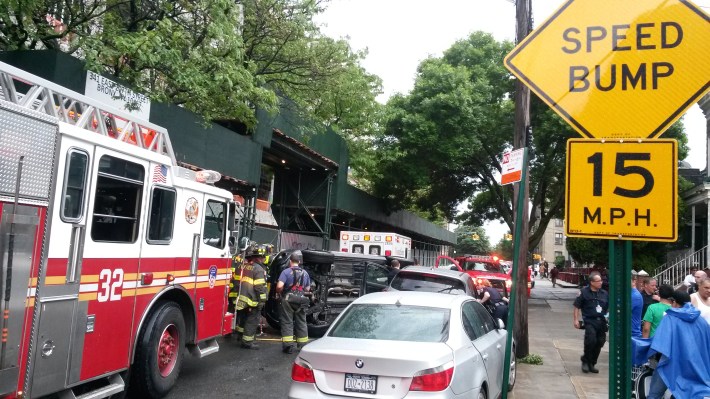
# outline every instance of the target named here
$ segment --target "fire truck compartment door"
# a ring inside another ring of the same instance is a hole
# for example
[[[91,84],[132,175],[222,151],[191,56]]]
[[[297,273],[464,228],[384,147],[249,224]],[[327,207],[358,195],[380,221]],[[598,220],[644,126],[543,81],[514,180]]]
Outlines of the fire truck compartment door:
[[[33,250],[38,239],[41,240],[42,230],[38,231],[40,223],[40,215],[37,207],[18,205],[17,211],[13,212],[14,204],[2,203],[0,207],[2,210],[0,214],[0,271],[2,275],[2,292],[3,296],[8,285],[7,270],[10,258],[10,231],[14,234],[12,249],[12,269],[10,281],[11,291],[9,306],[9,316],[7,320],[7,342],[2,363],[3,367],[0,371],[0,395],[15,391],[18,386],[19,369],[18,358],[18,353],[24,335],[22,331],[23,317],[29,300],[28,295],[27,283],[30,277],[30,270],[34,261],[34,255]],[[12,228],[13,213],[15,224]]]
[[[39,326],[37,337],[35,363],[32,384],[32,397],[39,397],[56,391],[64,387],[67,374],[72,327],[71,323],[67,323],[68,315],[74,314],[77,302],[75,297],[69,296],[65,297],[56,297],[40,302],[42,316]]]

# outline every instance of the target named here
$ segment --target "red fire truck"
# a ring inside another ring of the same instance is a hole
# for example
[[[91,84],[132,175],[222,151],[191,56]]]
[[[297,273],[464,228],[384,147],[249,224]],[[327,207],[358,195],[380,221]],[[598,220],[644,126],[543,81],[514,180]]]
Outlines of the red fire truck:
[[[167,130],[0,62],[0,238],[1,288],[4,313],[0,359],[0,397],[35,398],[53,394],[62,398],[88,397],[103,398],[125,391],[129,382],[137,397],[163,397],[177,380],[186,348],[201,357],[218,351],[217,337],[231,331],[232,315],[226,311],[233,207],[231,193],[206,183],[218,178],[216,173],[196,172],[177,166]]]
[[[512,286],[512,277],[509,273],[505,272],[500,260],[497,256],[483,255],[465,255],[454,258],[442,255],[436,258],[435,267],[448,268],[465,272],[473,278],[476,285],[480,285],[480,280],[484,279],[489,281],[493,287],[499,290],[502,294],[507,296]],[[530,272],[528,269],[527,292],[529,298],[531,288],[535,285]]]

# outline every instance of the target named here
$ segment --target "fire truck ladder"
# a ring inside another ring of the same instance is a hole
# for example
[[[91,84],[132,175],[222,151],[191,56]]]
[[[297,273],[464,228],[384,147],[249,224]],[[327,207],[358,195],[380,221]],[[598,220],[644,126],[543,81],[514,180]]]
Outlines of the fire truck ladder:
[[[177,164],[167,130],[128,113],[117,109],[4,63],[0,62],[0,98],[19,107],[49,115],[65,123],[155,152],[170,157],[173,166]]]

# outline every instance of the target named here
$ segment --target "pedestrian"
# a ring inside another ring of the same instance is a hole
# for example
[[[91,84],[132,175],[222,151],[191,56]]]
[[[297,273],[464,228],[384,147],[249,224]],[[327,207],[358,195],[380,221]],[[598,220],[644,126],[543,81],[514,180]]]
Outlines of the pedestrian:
[[[255,337],[261,316],[262,310],[267,298],[266,279],[263,264],[266,254],[266,247],[253,244],[246,249],[245,254],[246,262],[243,262],[239,271],[237,278],[239,282],[238,293],[235,304],[237,315],[237,325],[236,330],[238,335],[241,339],[241,347],[247,349],[260,349],[255,343]]]
[[[671,307],[671,303],[673,296],[673,287],[667,284],[664,284],[659,287],[658,293],[659,291],[660,302],[650,305],[643,317],[643,321],[642,338],[652,338],[655,334],[655,332],[666,312]]]
[[[551,282],[552,280],[553,287],[556,287],[556,282],[559,274],[559,270],[557,266],[553,266],[553,267],[550,272]]]
[[[387,281],[388,285],[389,285],[395,276],[399,273],[400,269],[400,262],[395,259],[391,261],[390,267],[388,272]]]
[[[648,273],[643,270],[639,270],[641,271],[638,271],[637,288],[641,293],[643,290],[643,282],[645,277],[649,277]]]
[[[280,306],[280,324],[282,339],[282,349],[284,353],[293,353],[295,346],[299,349],[308,342],[308,334],[305,311],[310,303],[308,295],[310,288],[310,278],[308,272],[301,268],[300,264],[303,260],[301,250],[294,250],[289,257],[289,268],[283,270],[279,276],[276,288],[276,293],[281,297]]]
[[[632,337],[642,337],[642,320],[643,298],[641,294],[636,287],[637,273],[632,270],[631,283],[631,329],[631,333]]]
[[[649,306],[660,301],[657,290],[657,280],[650,277],[644,277],[642,280],[642,287],[643,287],[640,291],[643,298],[643,304],[642,317],[644,316]]]
[[[662,354],[651,379],[646,399],[662,399],[667,388],[676,398],[704,398],[710,396],[710,342],[710,326],[700,316],[700,312],[690,304],[690,297],[686,292],[675,290],[672,297],[672,307],[666,311],[666,315],[657,327],[649,353],[650,357],[656,353]]]
[[[700,311],[702,317],[710,324],[710,278],[706,277],[698,280],[698,292],[690,295],[691,299],[691,304]]]
[[[584,329],[585,333],[584,340],[584,352],[581,358],[583,372],[599,373],[599,371],[595,366],[602,348],[606,341],[606,333],[608,330],[608,326],[605,316],[608,310],[609,300],[608,292],[601,288],[602,282],[601,275],[596,271],[589,274],[589,285],[581,289],[574,302],[574,327],[578,329]]]
[[[707,274],[703,271],[699,270],[694,273],[694,281],[690,286],[687,291],[689,295],[691,295],[698,292],[699,284],[698,286],[698,281],[703,280],[701,279],[707,278]]]
[[[493,287],[488,279],[481,279],[482,291],[482,298],[477,301],[484,305],[494,318],[502,320],[505,324],[507,323],[508,307],[508,298],[501,295],[499,291]]]
[[[691,266],[689,272],[685,277],[683,281],[683,285],[688,288],[692,285],[695,284],[695,280],[694,276],[697,271],[699,270],[697,266]]]
[[[545,274],[546,274],[546,270],[547,270],[544,263],[540,265],[539,270],[540,275],[540,279],[544,278]]]

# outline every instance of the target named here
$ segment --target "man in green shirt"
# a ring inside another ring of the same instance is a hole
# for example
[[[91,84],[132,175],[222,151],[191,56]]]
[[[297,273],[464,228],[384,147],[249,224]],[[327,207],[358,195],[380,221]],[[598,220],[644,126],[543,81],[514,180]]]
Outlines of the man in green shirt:
[[[672,286],[664,284],[659,287],[660,302],[649,305],[646,312],[643,317],[642,336],[644,338],[652,338],[657,327],[664,316],[666,311],[671,307],[671,299],[674,291]]]

